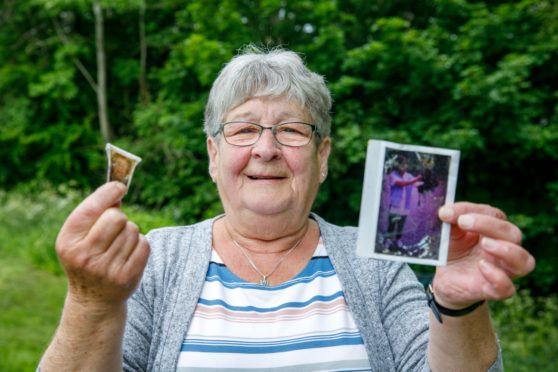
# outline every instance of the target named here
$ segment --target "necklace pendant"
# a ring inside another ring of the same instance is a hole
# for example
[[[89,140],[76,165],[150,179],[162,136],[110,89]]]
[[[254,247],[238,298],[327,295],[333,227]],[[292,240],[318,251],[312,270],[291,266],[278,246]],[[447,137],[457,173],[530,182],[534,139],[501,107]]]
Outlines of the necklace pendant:
[[[269,287],[269,283],[266,276],[262,276],[259,281],[259,285],[267,287],[268,285]]]

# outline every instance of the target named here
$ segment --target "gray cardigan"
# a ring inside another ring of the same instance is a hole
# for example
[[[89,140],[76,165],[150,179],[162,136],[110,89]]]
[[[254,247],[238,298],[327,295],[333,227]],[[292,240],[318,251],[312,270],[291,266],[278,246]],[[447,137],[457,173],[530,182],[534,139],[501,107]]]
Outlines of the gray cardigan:
[[[362,336],[371,366],[373,371],[428,371],[427,351],[428,335],[428,309],[423,288],[407,265],[401,263],[357,257],[355,253],[357,229],[353,227],[339,227],[328,223],[316,215],[311,215],[319,224],[322,239],[343,288],[346,300]],[[180,349],[202,290],[210,258],[212,246],[212,228],[215,218],[191,226],[163,228],[152,231],[148,235],[152,251],[139,288],[128,302],[128,316],[124,339],[124,371],[176,371]],[[490,371],[503,370],[500,352]]]

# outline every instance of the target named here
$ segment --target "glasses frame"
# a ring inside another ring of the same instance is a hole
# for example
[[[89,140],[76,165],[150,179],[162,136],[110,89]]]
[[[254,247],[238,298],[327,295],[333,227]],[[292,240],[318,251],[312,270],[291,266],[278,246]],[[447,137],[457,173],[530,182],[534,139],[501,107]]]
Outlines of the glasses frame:
[[[274,140],[278,143],[283,146],[292,147],[301,147],[307,145],[312,141],[314,133],[321,138],[320,134],[317,130],[317,126],[314,124],[298,121],[283,122],[266,127],[258,123],[247,121],[231,121],[220,124],[219,129],[215,134],[216,137],[220,133],[222,134],[225,141],[230,145],[240,147],[246,147],[255,145],[260,139],[265,129],[266,130],[271,130]],[[277,132],[277,127],[287,124],[302,124],[310,126],[312,129],[311,134],[309,138],[307,143],[300,145],[291,145],[285,144],[279,141],[276,136]],[[257,126],[260,130],[257,138],[254,142],[250,144],[242,145],[230,143],[224,133],[224,127],[228,124],[233,124],[235,123],[242,123],[251,124]]]

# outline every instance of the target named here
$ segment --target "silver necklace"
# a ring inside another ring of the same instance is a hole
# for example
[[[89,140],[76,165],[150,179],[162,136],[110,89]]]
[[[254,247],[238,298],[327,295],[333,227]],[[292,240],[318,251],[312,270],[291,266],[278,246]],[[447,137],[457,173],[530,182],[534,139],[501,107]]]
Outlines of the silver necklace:
[[[294,249],[300,244],[304,237],[304,236],[294,244],[280,259],[275,266],[268,274],[264,274],[255,264],[246,251],[246,249],[240,245],[237,241],[231,238],[233,242],[240,250],[243,255],[251,266],[260,276],[259,285],[267,287],[269,284],[268,278],[278,269],[281,264]]]

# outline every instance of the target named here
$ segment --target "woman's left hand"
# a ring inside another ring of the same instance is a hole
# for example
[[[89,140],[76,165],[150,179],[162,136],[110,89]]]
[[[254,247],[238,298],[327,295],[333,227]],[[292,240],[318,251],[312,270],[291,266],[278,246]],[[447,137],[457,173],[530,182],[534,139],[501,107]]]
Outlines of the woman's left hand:
[[[515,292],[515,287],[511,279],[526,275],[535,268],[535,259],[526,249],[521,246],[522,234],[519,228],[507,220],[506,215],[500,210],[491,206],[464,202],[460,202],[442,207],[439,212],[440,220],[451,224],[451,231],[447,265],[438,267],[436,273],[433,284],[437,301],[443,306],[456,309],[463,308],[482,299],[499,300],[511,297]]]

